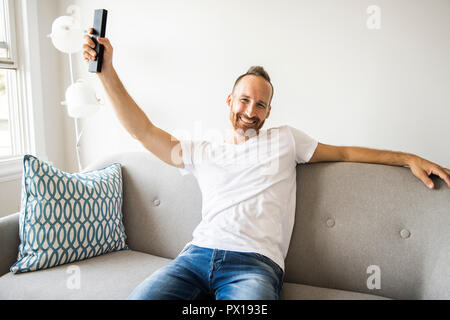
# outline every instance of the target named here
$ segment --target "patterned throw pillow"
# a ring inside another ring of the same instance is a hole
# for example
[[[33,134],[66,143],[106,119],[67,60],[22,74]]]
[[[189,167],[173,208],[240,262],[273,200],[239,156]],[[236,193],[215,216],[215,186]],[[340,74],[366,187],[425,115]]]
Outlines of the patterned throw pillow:
[[[78,173],[67,173],[55,168],[31,155],[25,155],[23,159],[23,167],[21,209],[19,224],[20,243],[18,253],[18,261],[11,266],[10,271],[14,273],[19,273],[38,270],[89,258],[117,250],[128,249],[126,242],[126,237],[122,220],[122,183],[121,164],[114,163],[102,169]]]

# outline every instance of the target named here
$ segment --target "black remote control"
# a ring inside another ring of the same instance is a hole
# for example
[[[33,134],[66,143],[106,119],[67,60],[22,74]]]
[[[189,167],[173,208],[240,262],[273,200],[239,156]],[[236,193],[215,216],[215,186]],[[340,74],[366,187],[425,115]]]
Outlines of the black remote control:
[[[96,45],[94,49],[97,53],[96,60],[89,60],[89,72],[100,73],[102,69],[104,46],[98,43],[96,39],[98,37],[105,37],[106,26],[107,16],[107,10],[103,9],[98,9],[94,11],[93,34],[90,35],[95,44]]]

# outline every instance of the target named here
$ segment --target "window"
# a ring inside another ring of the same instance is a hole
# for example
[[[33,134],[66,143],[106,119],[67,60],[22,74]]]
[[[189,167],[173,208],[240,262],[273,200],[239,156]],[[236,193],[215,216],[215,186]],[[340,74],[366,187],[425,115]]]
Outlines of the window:
[[[6,83],[7,71],[2,69],[0,72],[0,157],[7,156],[11,154],[11,147],[8,120],[8,107],[9,105],[8,100],[8,96],[6,92]]]
[[[24,154],[29,153],[38,156],[45,161],[48,161],[44,137],[44,110],[43,106],[40,62],[39,51],[39,33],[37,1],[31,0],[0,0],[0,183],[20,179],[22,175],[22,162]]]
[[[14,112],[18,109],[16,96],[17,92],[17,63],[16,58],[15,35],[14,1],[6,0],[0,0],[0,159],[5,158],[9,158],[18,154],[17,147],[15,143],[14,128]]]

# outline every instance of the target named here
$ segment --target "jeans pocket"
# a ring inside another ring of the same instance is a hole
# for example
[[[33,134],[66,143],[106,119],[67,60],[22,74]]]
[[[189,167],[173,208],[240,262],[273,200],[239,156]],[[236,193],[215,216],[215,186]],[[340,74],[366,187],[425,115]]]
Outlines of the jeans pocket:
[[[179,254],[180,255],[184,254],[189,248],[191,248],[192,245],[190,244],[186,246],[185,246]]]
[[[281,296],[281,291],[283,286],[284,276],[284,272],[278,264],[271,259],[263,255],[258,253],[254,253],[255,255],[259,260],[264,262],[270,266],[271,266],[274,271],[274,272],[277,277],[278,281],[277,290],[277,294],[279,300]]]
[[[271,259],[261,254],[257,253],[254,254],[258,257],[258,258],[271,266],[274,270],[279,279],[283,280],[283,271],[280,266]]]

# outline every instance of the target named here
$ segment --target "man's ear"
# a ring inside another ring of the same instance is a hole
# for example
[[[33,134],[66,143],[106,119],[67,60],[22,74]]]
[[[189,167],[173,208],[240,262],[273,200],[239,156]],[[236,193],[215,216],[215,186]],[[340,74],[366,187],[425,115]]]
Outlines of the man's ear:
[[[266,116],[266,119],[269,117],[271,109],[271,107],[269,104],[268,111],[268,112]]]
[[[226,101],[227,105],[231,108],[232,102],[232,94],[229,94],[227,97]]]

